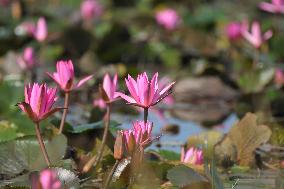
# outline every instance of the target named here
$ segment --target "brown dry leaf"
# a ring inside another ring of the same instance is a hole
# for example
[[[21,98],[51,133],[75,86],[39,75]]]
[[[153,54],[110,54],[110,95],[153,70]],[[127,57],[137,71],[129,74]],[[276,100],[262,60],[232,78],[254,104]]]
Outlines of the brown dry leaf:
[[[223,159],[227,156],[228,157],[235,161],[241,166],[247,166],[252,164],[254,159],[253,153],[256,149],[258,147],[262,144],[266,143],[269,139],[271,135],[271,131],[269,127],[264,125],[257,125],[257,116],[251,113],[247,113],[243,119],[242,119],[233,126],[229,132],[222,141],[215,146],[215,154]]]

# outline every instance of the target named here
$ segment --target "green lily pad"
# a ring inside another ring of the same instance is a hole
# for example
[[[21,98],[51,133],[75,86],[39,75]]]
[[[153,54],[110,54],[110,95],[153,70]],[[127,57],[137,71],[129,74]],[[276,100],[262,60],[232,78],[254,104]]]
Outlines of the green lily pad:
[[[203,176],[196,172],[192,169],[184,165],[179,165],[173,168],[168,171],[167,177],[171,182],[173,185],[181,187],[187,186],[195,183],[206,182],[207,182],[207,179]]]
[[[30,137],[25,137],[14,141],[4,142],[0,144],[0,174],[14,175],[19,174],[26,170],[31,171],[35,171],[40,170],[46,167],[46,165],[37,140],[35,136]],[[47,152],[50,158],[51,163],[54,164],[61,160],[65,153],[67,146],[67,138],[63,135],[58,135],[54,137],[49,141],[45,141]]]
[[[84,132],[89,130],[98,129],[104,128],[104,121],[99,121],[97,122],[85,124],[74,126],[66,122],[64,127],[64,131],[67,132],[76,134]],[[115,121],[110,121],[110,130],[112,130],[116,128],[120,124]],[[59,126],[60,124],[60,120],[58,119],[54,119],[50,122],[55,126]]]

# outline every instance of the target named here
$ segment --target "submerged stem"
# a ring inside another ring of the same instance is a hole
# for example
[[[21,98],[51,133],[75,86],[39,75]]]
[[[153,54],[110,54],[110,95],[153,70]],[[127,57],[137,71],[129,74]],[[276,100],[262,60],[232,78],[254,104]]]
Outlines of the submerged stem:
[[[37,138],[42,152],[45,160],[48,167],[51,165],[46,149],[44,143],[40,132],[39,123],[37,123],[39,122],[35,123],[35,127],[36,133]]]
[[[113,165],[112,169],[109,174],[103,186],[103,189],[107,189],[113,176],[114,172],[119,164],[119,160],[116,160],[115,164]]]
[[[67,114],[68,110],[69,102],[69,92],[65,92],[64,108],[65,108],[63,112],[63,113],[60,125],[59,134],[61,134],[63,130]]]
[[[102,142],[100,147],[98,151],[98,155],[91,158],[86,164],[83,168],[83,172],[88,172],[92,166],[96,167],[99,162],[100,162],[104,149],[106,141],[108,134],[110,119],[110,104],[107,104],[107,108],[105,120],[104,130]]]

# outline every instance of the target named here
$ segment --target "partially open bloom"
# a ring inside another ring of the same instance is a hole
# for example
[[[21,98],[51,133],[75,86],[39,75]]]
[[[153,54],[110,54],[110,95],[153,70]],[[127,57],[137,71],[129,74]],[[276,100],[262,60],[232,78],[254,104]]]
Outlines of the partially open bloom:
[[[185,154],[185,150],[186,149],[182,148],[181,155],[181,162],[186,163],[197,165],[199,165],[203,164],[203,154],[202,150],[197,149],[193,147],[192,147],[188,149],[186,153]]]
[[[284,0],[271,0],[271,3],[266,2],[262,2],[259,4],[259,8],[265,11],[272,13],[279,13],[283,14],[284,12]]]
[[[115,101],[118,96],[116,93],[117,85],[117,75],[116,73],[112,81],[109,75],[110,74],[105,74],[103,81],[103,84],[101,90],[103,100],[107,103],[111,103],[111,102]]]
[[[81,5],[81,15],[84,20],[90,20],[96,17],[102,16],[101,15],[103,11],[102,5],[96,0],[84,0]]]
[[[228,24],[225,29],[225,32],[229,40],[234,41],[240,39],[242,36],[242,24],[239,22],[232,22]]]
[[[61,88],[63,91],[68,92],[69,92],[75,88],[79,88],[81,86],[87,81],[92,78],[92,75],[86,77],[81,80],[74,86],[74,69],[73,64],[71,60],[67,60],[69,61],[58,61],[56,65],[57,72],[51,73],[47,73]]]
[[[164,27],[164,28],[168,30],[172,30],[175,29],[180,21],[180,18],[176,11],[177,10],[175,10],[171,8],[166,8],[168,9],[164,9],[157,12],[155,16],[157,23]]]
[[[129,103],[143,108],[148,108],[155,105],[169,95],[173,86],[175,82],[172,82],[162,89],[159,89],[158,82],[158,73],[154,74],[151,81],[149,81],[146,72],[145,72],[139,75],[138,76],[136,82],[129,74],[127,79],[125,79],[126,84],[131,96],[131,97],[119,92],[117,92],[117,96],[118,95]]]
[[[26,70],[27,69],[32,69],[36,62],[35,59],[34,49],[32,47],[28,47],[26,48],[25,48],[23,53],[22,56],[21,56],[17,58],[17,62],[21,68]]]
[[[137,121],[133,123],[132,128],[132,129],[122,131],[118,131],[118,134],[114,150],[115,151],[114,155],[121,157],[123,153],[126,157],[131,157],[135,153],[136,153],[140,154],[144,149],[146,147],[153,141],[152,135],[152,131],[153,123],[151,122],[144,123],[144,121]]]
[[[34,31],[34,35],[35,39],[39,41],[40,42],[44,41],[47,37],[48,33],[47,25],[46,21],[44,17],[40,17],[38,21],[37,22],[36,27]]]
[[[244,22],[242,28],[242,34],[244,38],[256,48],[260,48],[263,43],[272,37],[273,33],[271,30],[266,31],[264,34],[262,34],[261,29],[260,23],[256,21],[255,21],[252,23],[251,32],[249,31],[249,27],[247,22]]]
[[[57,177],[57,176],[56,172],[50,169],[46,169],[42,171],[41,171],[39,179],[42,187],[42,189],[60,189],[61,187],[61,183]]]
[[[48,116],[61,109],[62,108],[56,108],[52,109],[53,104],[56,100],[56,92],[57,92],[56,88],[49,88],[45,85],[47,84],[41,84],[35,83],[32,85],[25,86],[25,101],[17,104],[22,110],[22,111],[26,113],[33,122],[37,123],[47,118]]]

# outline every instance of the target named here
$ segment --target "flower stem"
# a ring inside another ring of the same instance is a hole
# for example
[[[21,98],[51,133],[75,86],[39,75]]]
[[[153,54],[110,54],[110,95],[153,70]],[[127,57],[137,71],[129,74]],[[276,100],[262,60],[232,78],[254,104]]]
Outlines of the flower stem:
[[[64,108],[65,108],[63,112],[63,113],[60,125],[59,134],[61,134],[63,130],[67,114],[68,110],[69,102],[69,92],[65,92]]]
[[[148,115],[148,108],[144,108],[144,123],[146,124],[147,123]]]
[[[116,160],[115,164],[113,165],[112,169],[109,174],[104,184],[103,189],[107,189],[113,176],[114,172],[119,164],[119,160]]]
[[[98,155],[91,158],[86,164],[83,168],[83,171],[84,173],[89,171],[92,166],[96,167],[99,162],[100,162],[104,149],[106,141],[108,134],[110,119],[110,108],[111,110],[110,104],[107,104],[107,108],[105,120],[104,131],[101,145],[98,151]]]
[[[35,127],[36,133],[37,138],[42,152],[45,160],[48,167],[51,165],[46,149],[44,143],[40,132],[39,123],[35,123]]]

